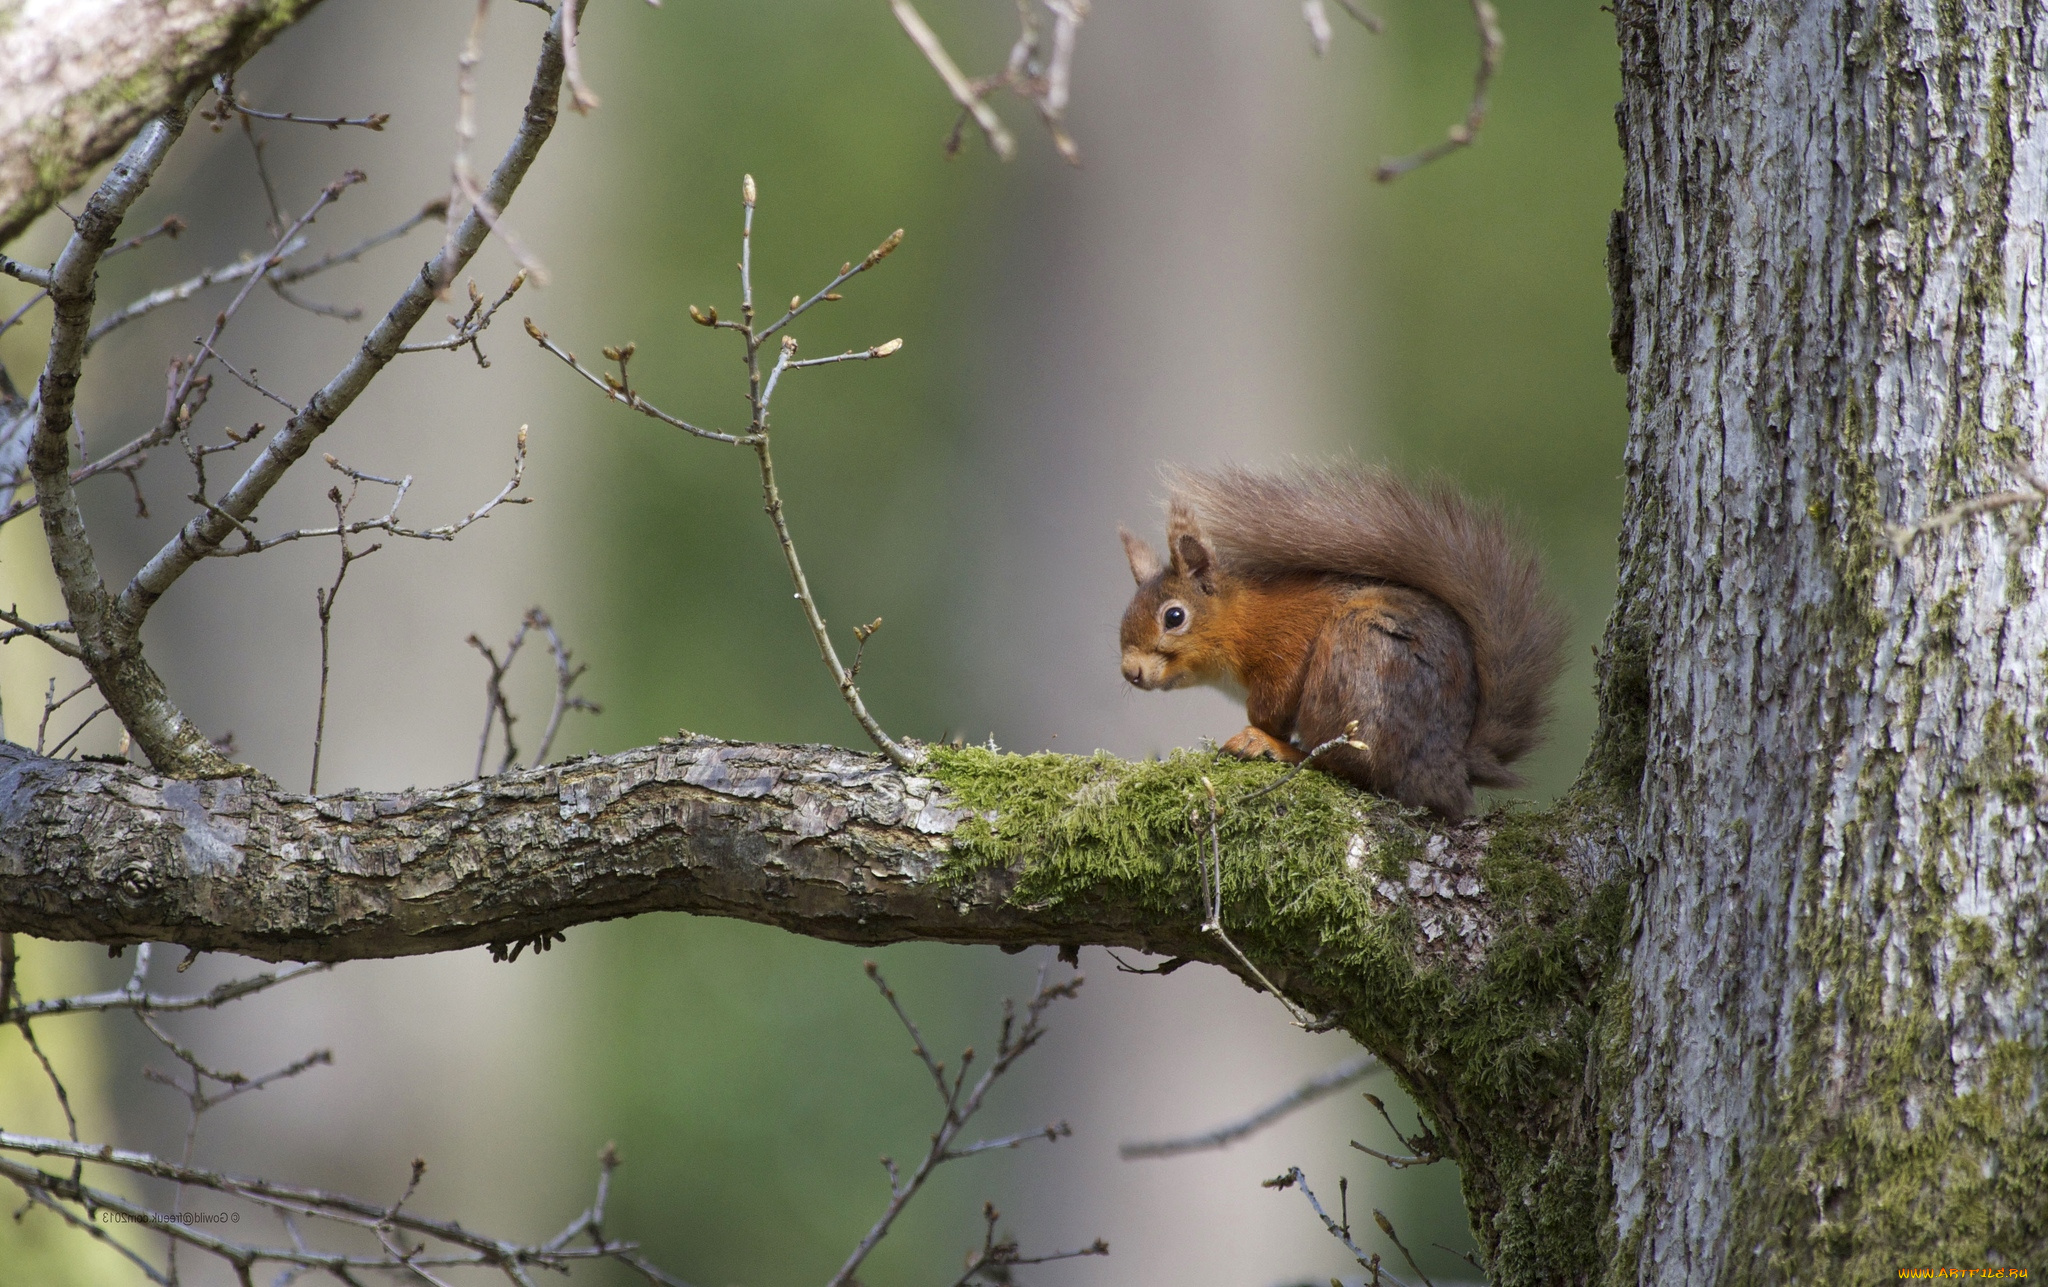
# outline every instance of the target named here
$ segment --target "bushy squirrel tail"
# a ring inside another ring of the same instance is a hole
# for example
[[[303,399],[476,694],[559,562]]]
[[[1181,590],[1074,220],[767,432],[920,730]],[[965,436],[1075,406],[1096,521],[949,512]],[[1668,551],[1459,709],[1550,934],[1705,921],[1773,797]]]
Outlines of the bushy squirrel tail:
[[[1189,518],[1209,541],[1226,571],[1257,578],[1313,571],[1367,577],[1410,587],[1440,600],[1465,623],[1474,647],[1479,696],[1467,752],[1471,782],[1494,787],[1519,785],[1521,780],[1505,766],[1537,745],[1550,711],[1549,690],[1561,668],[1568,620],[1543,587],[1539,561],[1497,510],[1476,505],[1441,480],[1415,489],[1381,469],[1342,463],[1297,466],[1275,474],[1231,466],[1211,471],[1168,470],[1169,512]]]

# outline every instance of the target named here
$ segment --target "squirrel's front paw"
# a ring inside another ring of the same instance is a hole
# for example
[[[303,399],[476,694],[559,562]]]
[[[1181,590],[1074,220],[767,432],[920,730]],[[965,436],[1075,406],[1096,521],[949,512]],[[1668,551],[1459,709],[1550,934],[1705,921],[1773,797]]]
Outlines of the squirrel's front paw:
[[[1243,759],[1267,759],[1287,763],[1297,762],[1304,758],[1303,753],[1294,747],[1278,740],[1254,726],[1248,726],[1220,747],[1224,753]]]

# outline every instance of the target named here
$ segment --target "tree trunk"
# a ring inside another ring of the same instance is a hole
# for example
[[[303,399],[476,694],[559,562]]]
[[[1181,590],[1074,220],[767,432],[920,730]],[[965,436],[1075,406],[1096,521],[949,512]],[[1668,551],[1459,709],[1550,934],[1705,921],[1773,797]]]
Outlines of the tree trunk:
[[[2009,506],[1894,548],[1889,531],[1967,498],[2006,490],[2044,442],[2034,374],[2048,357],[2043,231],[2048,231],[2048,119],[2038,5],[1627,2],[1616,5],[1626,93],[1618,114],[1629,179],[1615,229],[1616,353],[1629,372],[1632,419],[1620,597],[1606,643],[1596,772],[1625,794],[1639,785],[1633,849],[1640,867],[1625,1008],[1609,1042],[1614,1281],[1876,1281],[1913,1266],[2042,1266],[2048,1247],[2048,1061],[2044,1061],[2043,748],[2048,742],[2048,609],[2039,505]]]

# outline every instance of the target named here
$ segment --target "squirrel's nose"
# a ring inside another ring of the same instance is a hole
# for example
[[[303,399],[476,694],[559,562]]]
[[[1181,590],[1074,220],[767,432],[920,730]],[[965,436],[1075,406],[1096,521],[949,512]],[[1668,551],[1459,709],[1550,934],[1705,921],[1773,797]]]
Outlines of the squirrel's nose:
[[[1132,663],[1127,663],[1122,668],[1123,677],[1132,685],[1142,687],[1143,674],[1140,666]]]

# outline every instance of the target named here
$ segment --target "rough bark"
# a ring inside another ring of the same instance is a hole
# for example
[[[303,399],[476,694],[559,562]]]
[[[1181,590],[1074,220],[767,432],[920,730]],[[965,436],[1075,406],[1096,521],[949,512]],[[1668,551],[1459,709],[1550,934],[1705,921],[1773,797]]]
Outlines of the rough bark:
[[[1585,1054],[1626,905],[1612,815],[1589,808],[1513,812],[1446,827],[1313,772],[1266,793],[1280,768],[1185,753],[1161,763],[933,749],[931,776],[906,776],[878,757],[819,747],[745,745],[682,737],[648,748],[428,791],[301,797],[259,779],[171,780],[124,765],[51,761],[0,743],[0,930],[116,945],[152,940],[276,959],[340,960],[539,941],[578,923],[665,909],[737,917],[835,940],[1122,946],[1221,965],[1250,981],[1269,981],[1324,1025],[1349,1030],[1396,1070],[1428,1111],[1446,1155],[1458,1157],[1485,1244],[1540,1275],[1557,1249],[1527,1236],[1525,1205],[1592,1237],[1598,1142]],[[1226,940],[1205,929],[1204,872],[1221,868]]]
[[[320,0],[0,0],[0,167],[0,245],[5,245],[53,203],[78,186],[96,165],[115,154],[149,120],[183,102],[217,74],[234,70],[281,30],[310,12]]]
[[[2043,254],[2048,241],[2048,99],[2039,5],[1631,2],[1616,6],[1626,93],[1618,115],[1629,180],[1616,230],[1617,354],[1629,367],[1632,422],[1620,600],[1606,646],[1598,772],[1624,792],[1640,789],[1634,844],[1642,869],[1625,1004],[1610,1044],[1614,1282],[1873,1281],[1912,1266],[2041,1266],[2048,1251],[2048,1127],[2044,976],[2042,759],[2048,739],[2048,573],[2038,507],[1989,513],[1894,553],[1886,527],[2012,484],[2008,463],[2039,458],[2043,411],[2034,383],[2048,356]]]

